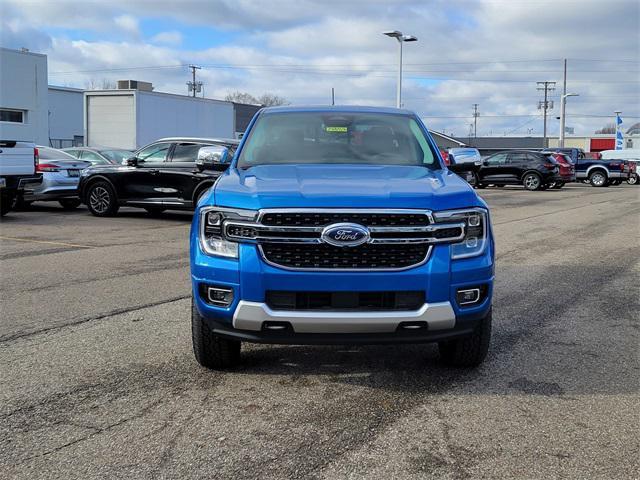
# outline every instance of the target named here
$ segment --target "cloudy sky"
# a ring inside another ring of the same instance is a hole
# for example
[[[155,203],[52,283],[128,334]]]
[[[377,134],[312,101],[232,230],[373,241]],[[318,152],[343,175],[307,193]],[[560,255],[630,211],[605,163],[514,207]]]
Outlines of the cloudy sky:
[[[562,59],[568,58],[568,90],[581,96],[569,99],[567,124],[580,133],[589,133],[611,121],[612,111],[622,110],[625,126],[640,121],[640,4],[639,0],[309,0],[171,0],[0,0],[0,46],[11,48],[26,48],[49,55],[49,84],[81,87],[104,80],[134,79],[154,82],[155,90],[185,94],[190,62],[203,66],[198,75],[205,85],[205,96],[219,99],[235,89],[257,95],[268,92],[283,96],[295,104],[329,104],[332,86],[336,91],[336,103],[394,106],[397,64],[397,43],[380,32],[393,29],[418,36],[419,42],[404,44],[403,106],[418,112],[431,128],[464,137],[468,135],[473,103],[479,103],[478,136],[542,134],[541,114],[537,107],[542,94],[536,90],[536,81],[557,81],[557,88],[550,97],[557,102],[550,114],[549,132],[558,133],[559,95],[562,88]]]

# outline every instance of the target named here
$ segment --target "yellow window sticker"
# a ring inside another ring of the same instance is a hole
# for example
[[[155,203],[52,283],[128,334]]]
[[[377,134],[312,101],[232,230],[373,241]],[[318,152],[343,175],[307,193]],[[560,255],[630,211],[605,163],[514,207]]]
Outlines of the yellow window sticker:
[[[326,132],[332,132],[347,133],[348,131],[348,127],[344,126],[327,126],[326,128]]]

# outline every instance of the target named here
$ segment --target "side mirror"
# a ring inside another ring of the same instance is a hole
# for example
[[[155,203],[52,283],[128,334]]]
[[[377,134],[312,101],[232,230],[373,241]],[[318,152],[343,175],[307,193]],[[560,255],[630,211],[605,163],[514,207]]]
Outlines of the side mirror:
[[[131,157],[126,160],[126,165],[131,166],[137,166],[139,162],[139,160],[138,158],[134,156],[135,157]]]
[[[228,148],[223,146],[208,146],[206,147],[201,147],[198,152],[196,163],[197,167],[201,170],[224,170],[227,168],[230,161]]]
[[[485,160],[485,161],[482,162],[482,165],[485,166],[489,166],[489,162]]]

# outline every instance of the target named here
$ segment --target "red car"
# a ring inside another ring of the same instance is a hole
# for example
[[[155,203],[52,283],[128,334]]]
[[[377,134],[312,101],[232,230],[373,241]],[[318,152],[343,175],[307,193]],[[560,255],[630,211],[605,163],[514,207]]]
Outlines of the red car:
[[[439,149],[440,153],[443,160],[446,166],[448,166],[450,165],[450,161],[448,152],[446,149],[440,148]]]
[[[554,188],[559,189],[563,187],[566,183],[575,182],[576,178],[575,167],[571,161],[571,159],[568,155],[558,152],[552,154],[559,167],[559,174],[562,178],[562,181],[558,182],[554,182],[548,185],[549,188]]]

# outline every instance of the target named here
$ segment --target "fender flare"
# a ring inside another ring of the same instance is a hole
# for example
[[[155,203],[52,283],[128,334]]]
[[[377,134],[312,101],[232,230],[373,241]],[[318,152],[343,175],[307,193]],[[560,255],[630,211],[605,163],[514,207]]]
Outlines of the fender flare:
[[[116,195],[116,201],[117,199],[117,190],[113,182],[107,177],[99,174],[89,178],[84,184],[81,191],[79,193],[79,197],[83,204],[87,204],[86,200],[86,196],[88,188],[93,184],[98,181],[106,181],[111,187]]]
[[[193,198],[192,196],[192,201],[194,209],[195,209],[197,200],[201,193],[214,186],[215,182],[215,180],[211,180],[207,179],[208,180],[204,180],[197,185],[194,189]]]
[[[540,179],[542,182],[543,180],[543,175],[538,171],[534,169],[531,169],[527,170],[522,174],[520,178],[520,182],[523,182],[525,177],[529,174],[532,173],[536,174]]]
[[[606,177],[609,178],[610,174],[609,170],[606,166],[602,165],[592,165],[587,169],[586,174],[586,178],[589,178],[590,175],[593,170],[601,169],[602,170],[606,173]]]

